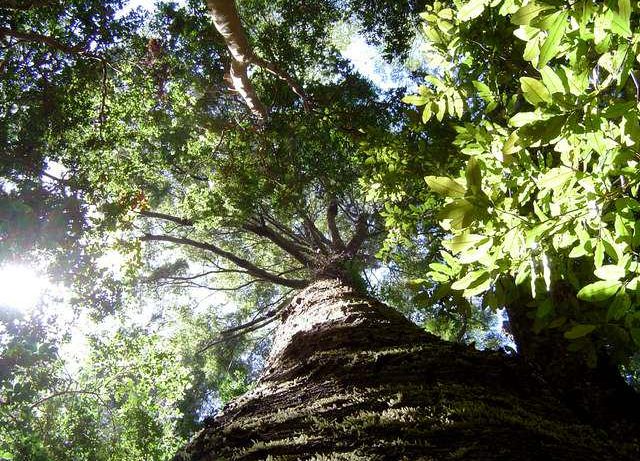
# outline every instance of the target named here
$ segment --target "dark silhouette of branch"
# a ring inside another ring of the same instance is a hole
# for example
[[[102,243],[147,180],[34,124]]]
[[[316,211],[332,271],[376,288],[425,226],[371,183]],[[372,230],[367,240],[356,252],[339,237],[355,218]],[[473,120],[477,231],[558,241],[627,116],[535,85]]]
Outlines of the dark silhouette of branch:
[[[358,218],[356,225],[355,232],[352,238],[347,245],[346,249],[347,255],[353,256],[357,253],[360,248],[369,235],[368,229],[367,218],[367,214],[361,214]]]
[[[289,254],[305,266],[310,266],[312,262],[308,255],[305,254],[305,249],[294,242],[284,237],[272,229],[265,225],[252,223],[247,223],[242,227],[246,230],[253,233],[258,236],[266,238]]]
[[[84,390],[65,390],[63,391],[56,392],[44,397],[30,405],[31,410],[32,409],[42,404],[51,399],[62,396],[69,395],[77,395],[79,394],[90,395],[94,397],[104,404],[103,400],[98,393],[94,391]]]
[[[64,43],[53,37],[46,35],[36,33],[19,31],[4,27],[0,27],[0,36],[7,37],[12,37],[24,41],[43,44],[62,52],[70,54],[75,54],[100,59],[98,55],[87,51],[84,44],[74,45],[69,45]]]
[[[182,226],[191,226],[195,223],[192,220],[178,217],[163,213],[142,210],[139,214],[145,217],[154,218],[160,219],[168,221],[173,222]]]
[[[206,344],[196,352],[199,354],[218,344],[234,339],[261,328],[277,320],[278,318],[278,314],[290,303],[292,298],[287,298],[275,308],[268,311],[264,316],[255,318],[250,321],[238,326],[230,328],[222,332],[218,338]]]
[[[342,252],[346,251],[346,247],[344,242],[341,237],[336,223],[336,219],[338,211],[338,206],[337,202],[334,197],[329,203],[327,207],[327,223],[331,236],[332,245],[334,249],[338,252]]]
[[[143,241],[163,241],[197,248],[214,253],[218,256],[232,262],[239,267],[246,270],[249,275],[258,279],[274,283],[292,288],[303,288],[309,284],[309,281],[304,279],[287,279],[267,271],[259,267],[247,260],[239,257],[228,251],[214,245],[185,238],[163,235],[146,234],[140,238]]]
[[[278,220],[267,213],[263,211],[259,218],[269,223],[283,234],[288,237],[302,247],[312,251],[313,249],[309,242],[304,239],[304,237],[296,233],[282,224]]]
[[[327,249],[331,247],[331,241],[327,239],[324,235],[315,225],[312,219],[305,215],[303,217],[304,227],[309,234],[312,239],[322,254],[329,255],[329,250]]]

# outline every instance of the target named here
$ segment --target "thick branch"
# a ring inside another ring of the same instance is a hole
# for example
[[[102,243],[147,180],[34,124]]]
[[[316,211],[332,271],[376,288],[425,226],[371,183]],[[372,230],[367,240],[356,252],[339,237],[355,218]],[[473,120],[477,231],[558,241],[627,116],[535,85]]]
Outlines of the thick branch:
[[[243,228],[253,233],[258,236],[263,237],[268,239],[280,248],[289,254],[298,261],[308,267],[313,263],[305,253],[304,249],[294,242],[284,237],[265,225],[249,223],[244,225]]]
[[[313,250],[312,246],[304,238],[304,236],[299,235],[293,230],[288,228],[281,223],[275,218],[271,216],[263,211],[259,216],[269,223],[284,235],[289,237],[293,241],[298,244],[301,248],[305,248],[307,250]]]
[[[287,279],[271,273],[242,258],[238,257],[232,253],[222,249],[214,245],[185,238],[176,237],[167,235],[160,235],[146,234],[140,239],[143,241],[162,241],[199,248],[213,253],[232,262],[239,267],[246,270],[248,274],[258,279],[274,283],[292,288],[305,288],[309,283],[306,279]]]
[[[362,245],[369,235],[368,229],[367,218],[366,214],[363,214],[358,217],[356,224],[355,232],[352,238],[347,245],[346,251],[348,255],[353,256],[357,253]]]
[[[324,235],[315,225],[312,219],[305,215],[303,216],[304,226],[308,233],[315,243],[318,249],[325,255],[329,254],[328,248],[331,247],[331,241],[327,239]]]
[[[215,27],[222,36],[232,56],[232,61],[230,67],[230,78],[234,88],[241,96],[249,108],[261,121],[267,117],[267,110],[260,100],[248,76],[248,66],[252,64],[263,68],[286,82],[295,94],[302,98],[306,108],[307,99],[300,85],[289,75],[273,64],[255,55],[250,45],[239,16],[236,5],[235,0],[208,0],[207,4]]]
[[[71,46],[64,43],[53,37],[36,33],[18,31],[4,27],[0,27],[0,36],[7,37],[13,37],[25,41],[38,43],[46,45],[61,52],[73,54],[80,54],[88,56],[97,57],[97,56],[86,52],[84,45],[77,45]]]
[[[231,63],[229,76],[233,87],[244,100],[246,105],[259,120],[263,120],[267,118],[267,110],[259,98],[255,89],[248,76],[248,66],[237,61],[233,60]]]
[[[329,204],[327,208],[327,224],[331,235],[332,245],[336,251],[341,252],[345,251],[346,247],[344,242],[341,237],[338,229],[336,223],[336,218],[338,211],[338,207],[336,199],[332,199]]]

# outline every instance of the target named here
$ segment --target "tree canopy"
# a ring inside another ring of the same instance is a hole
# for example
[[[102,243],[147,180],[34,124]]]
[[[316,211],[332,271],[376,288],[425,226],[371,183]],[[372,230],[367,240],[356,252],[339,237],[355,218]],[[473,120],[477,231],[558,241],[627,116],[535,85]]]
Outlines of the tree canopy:
[[[251,386],[270,346],[269,332],[293,292],[322,277],[338,277],[392,305],[426,329],[450,340],[516,352],[540,367],[545,378],[568,389],[589,374],[611,372],[637,384],[640,341],[640,259],[638,148],[640,97],[638,7],[627,0],[563,2],[552,1],[293,1],[266,0],[158,2],[153,12],[126,9],[123,0],[33,0],[0,3],[0,255],[4,261],[38,264],[70,290],[69,302],[80,316],[102,325],[87,338],[87,356],[79,370],[67,373],[61,352],[68,340],[40,310],[25,314],[0,305],[0,424],[10,429],[0,435],[0,459],[169,459],[213,411]],[[389,62],[402,63],[408,71],[395,90],[383,91],[344,57],[342,47],[359,33]],[[343,24],[350,25],[349,37],[336,38]],[[117,271],[104,261],[116,255]]]

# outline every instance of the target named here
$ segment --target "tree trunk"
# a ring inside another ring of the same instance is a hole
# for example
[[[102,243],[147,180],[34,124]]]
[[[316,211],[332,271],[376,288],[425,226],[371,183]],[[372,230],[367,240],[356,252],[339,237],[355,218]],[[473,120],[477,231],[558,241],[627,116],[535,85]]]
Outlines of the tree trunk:
[[[637,418],[640,414],[640,396],[624,382],[614,362],[601,351],[595,366],[587,364],[583,356],[568,349],[569,342],[558,329],[544,329],[538,333],[534,332],[534,310],[526,307],[532,300],[526,291],[517,301],[508,306],[509,326],[521,359],[531,366],[560,397],[564,404],[573,410],[584,422],[611,431],[622,437],[629,437],[640,429]]]
[[[208,460],[438,460],[453,459],[476,460],[611,460],[638,459],[638,442],[632,439],[625,444],[612,442],[605,434],[585,424],[557,398],[553,391],[518,359],[509,358],[497,352],[481,352],[469,347],[445,342],[423,331],[392,309],[336,280],[320,280],[303,290],[283,313],[283,323],[278,329],[266,368],[254,389],[231,403],[216,417],[176,456],[175,460],[203,461]]]

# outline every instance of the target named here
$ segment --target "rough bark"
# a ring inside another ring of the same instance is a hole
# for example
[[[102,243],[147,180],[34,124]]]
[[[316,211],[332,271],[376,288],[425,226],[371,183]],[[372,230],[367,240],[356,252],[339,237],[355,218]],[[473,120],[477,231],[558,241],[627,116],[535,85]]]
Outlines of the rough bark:
[[[277,331],[268,364],[255,388],[226,407],[175,457],[175,461],[234,460],[440,460],[454,459],[477,460],[638,460],[638,440],[610,441],[606,434],[586,424],[557,398],[556,394],[522,362],[495,352],[480,352],[465,346],[444,342],[424,332],[392,309],[358,292],[337,280],[322,280],[314,283],[301,292],[282,313],[283,322]]]

